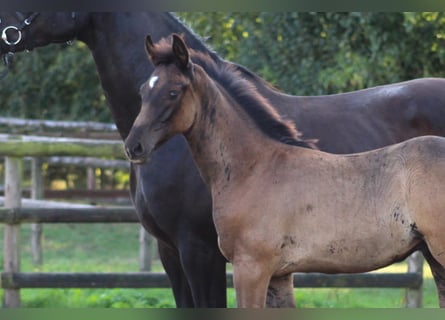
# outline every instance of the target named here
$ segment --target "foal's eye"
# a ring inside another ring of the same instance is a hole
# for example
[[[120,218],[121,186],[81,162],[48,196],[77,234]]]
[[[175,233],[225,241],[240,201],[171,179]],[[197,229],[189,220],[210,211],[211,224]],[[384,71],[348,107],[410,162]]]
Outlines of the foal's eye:
[[[171,99],[175,99],[179,94],[179,92],[175,90],[171,90],[170,92],[169,90],[169,96]]]

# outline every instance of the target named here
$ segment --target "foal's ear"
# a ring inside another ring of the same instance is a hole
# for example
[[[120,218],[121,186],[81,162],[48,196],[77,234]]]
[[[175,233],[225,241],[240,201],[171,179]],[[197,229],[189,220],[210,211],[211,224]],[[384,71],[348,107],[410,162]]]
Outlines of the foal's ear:
[[[190,60],[189,59],[189,52],[186,45],[184,41],[181,37],[176,34],[173,34],[173,41],[172,46],[173,52],[179,63],[182,68],[186,69],[189,65]]]
[[[145,41],[145,49],[152,63],[154,63],[155,55],[155,47],[152,40],[150,35],[147,35]]]

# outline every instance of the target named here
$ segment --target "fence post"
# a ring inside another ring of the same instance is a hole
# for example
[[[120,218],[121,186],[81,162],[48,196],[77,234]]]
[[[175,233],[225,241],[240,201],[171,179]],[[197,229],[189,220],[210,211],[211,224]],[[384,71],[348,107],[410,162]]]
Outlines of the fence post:
[[[87,167],[87,190],[96,190],[96,183],[95,168],[93,167]]]
[[[43,187],[42,166],[42,162],[41,158],[32,158],[31,163],[32,179],[31,184],[31,199],[43,199]],[[42,241],[42,225],[38,223],[32,223],[31,226],[31,249],[32,261],[34,265],[42,265],[43,262],[42,249],[41,245]]]
[[[152,263],[152,238],[142,226],[140,227],[139,240],[139,245],[140,243],[139,250],[139,270],[142,271],[151,271]]]
[[[406,308],[418,308],[422,307],[423,281],[421,287],[415,289],[407,288],[406,291]],[[419,251],[415,251],[412,255],[408,257],[407,261],[408,265],[408,273],[419,273],[423,276],[423,265],[424,259],[422,253]]]
[[[23,160],[21,158],[5,157],[5,199],[4,206],[11,209],[21,207],[21,190],[22,168],[22,164]],[[12,223],[4,225],[4,264],[3,269],[5,273],[19,272],[20,268],[19,234],[20,230],[20,224]],[[5,289],[4,294],[4,307],[20,307],[20,293],[19,289]]]

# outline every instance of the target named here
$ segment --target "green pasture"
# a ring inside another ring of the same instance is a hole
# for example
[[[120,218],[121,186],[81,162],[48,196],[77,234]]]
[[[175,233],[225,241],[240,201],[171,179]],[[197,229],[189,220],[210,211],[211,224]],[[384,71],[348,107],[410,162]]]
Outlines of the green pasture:
[[[139,226],[135,224],[45,224],[43,244],[44,262],[40,268],[32,265],[30,254],[30,225],[23,225],[21,229],[21,271],[29,272],[33,271],[52,272],[134,272],[138,271],[138,246]],[[22,307],[123,308],[175,307],[173,297],[170,289],[22,289]],[[298,308],[399,308],[404,306],[405,289],[295,289]],[[424,294],[424,306],[429,308],[438,306],[434,283],[427,265],[425,271]],[[384,269],[385,272],[406,272],[406,263],[399,263]],[[228,295],[229,307],[235,307],[235,295],[233,289],[228,289]],[[155,259],[152,271],[162,271],[162,267],[159,261]],[[3,240],[3,226],[0,225],[1,233],[0,244]],[[0,299],[4,295],[1,290]]]

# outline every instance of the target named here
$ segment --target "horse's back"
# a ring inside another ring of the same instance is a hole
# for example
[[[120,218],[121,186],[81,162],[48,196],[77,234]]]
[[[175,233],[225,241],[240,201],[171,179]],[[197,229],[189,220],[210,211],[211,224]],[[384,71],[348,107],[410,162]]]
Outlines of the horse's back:
[[[322,150],[333,153],[355,153],[375,149],[400,142],[420,135],[434,135],[445,136],[445,79],[439,78],[423,78],[392,84],[379,86],[361,90],[331,95],[298,97],[289,98],[288,103],[294,105],[281,112],[287,113],[295,119],[298,128],[303,134],[305,139],[318,139],[318,147]]]
[[[395,146],[401,150],[400,155],[405,161],[406,174],[407,178],[406,193],[406,197],[411,213],[412,217],[415,222],[415,231],[418,232],[427,239],[430,235],[436,233],[437,229],[445,230],[445,197],[441,196],[445,191],[445,138],[434,136],[424,136],[415,138],[399,144]]]
[[[396,147],[406,151],[403,153],[409,153],[404,156],[411,156],[415,158],[418,162],[430,167],[430,170],[435,163],[441,164],[443,161],[445,166],[445,137],[429,135],[424,136],[419,136],[398,144]]]
[[[445,180],[445,137],[435,136],[419,136],[397,144],[371,152],[382,152],[390,155],[392,154],[400,158],[404,168],[410,176],[411,182],[422,179],[430,179],[433,173],[436,177],[443,176]]]
[[[412,228],[414,233],[424,239],[433,257],[443,265],[445,265],[445,241],[443,238],[443,233],[445,229],[445,197],[442,196],[445,191],[445,138],[432,136],[426,136],[409,140],[405,143],[401,144],[406,146],[406,150],[403,155],[409,160],[409,182],[407,186],[407,200],[413,221]]]

